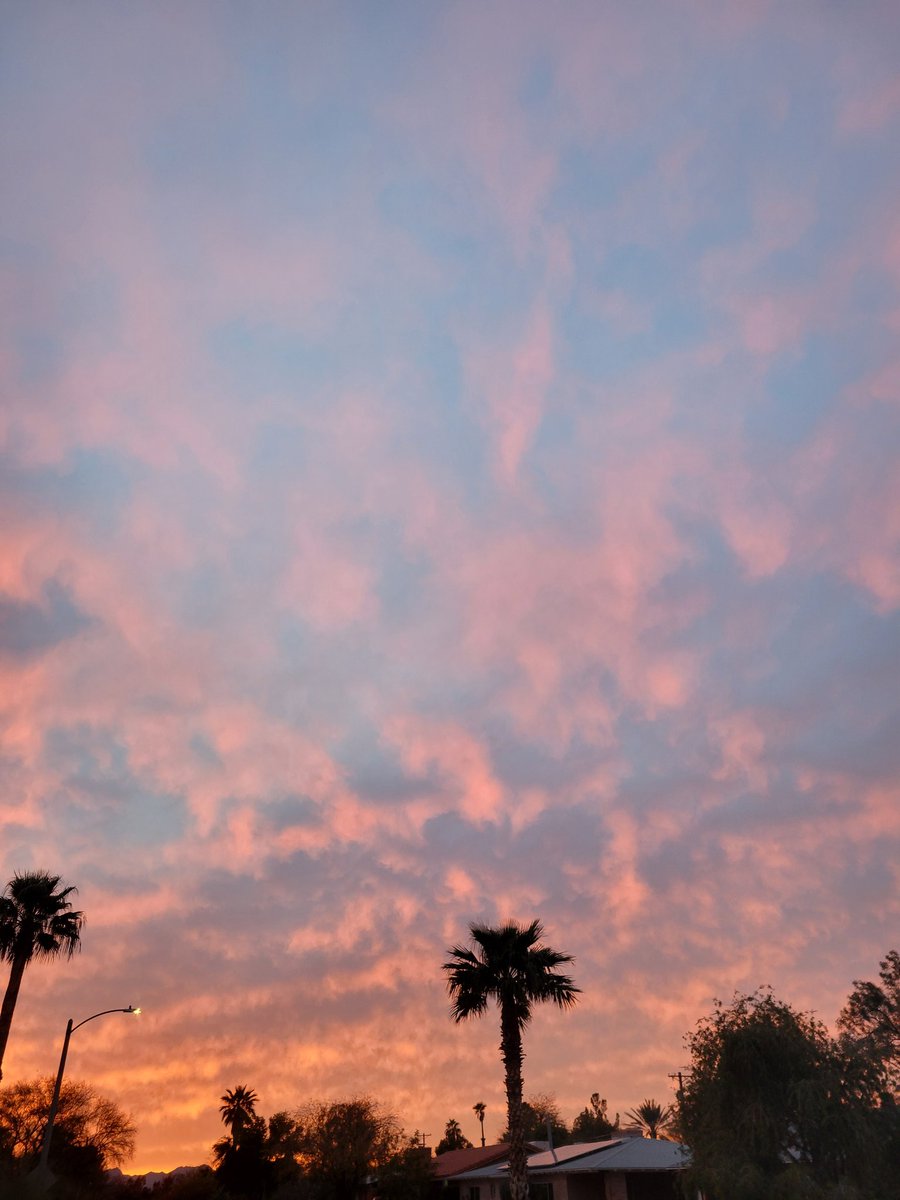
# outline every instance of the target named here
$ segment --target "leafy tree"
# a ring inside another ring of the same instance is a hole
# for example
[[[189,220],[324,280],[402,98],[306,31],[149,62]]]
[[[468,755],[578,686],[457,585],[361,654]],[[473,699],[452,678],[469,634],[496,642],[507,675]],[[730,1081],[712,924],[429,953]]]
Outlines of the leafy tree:
[[[674,1115],[671,1105],[664,1106],[651,1099],[646,1099],[634,1109],[626,1111],[626,1116],[643,1130],[648,1138],[658,1138],[667,1132]]]
[[[545,1094],[535,1094],[522,1103],[522,1119],[523,1135],[526,1142],[547,1141],[549,1121],[550,1132],[554,1146],[566,1145],[570,1139],[570,1133],[562,1117],[555,1097]],[[509,1141],[510,1132],[508,1128],[500,1134],[500,1141]]]
[[[880,964],[879,983],[854,980],[854,989],[840,1015],[838,1023],[843,1032],[848,1044],[864,1055],[877,1070],[872,1084],[878,1091],[891,1094],[895,1101],[900,1100],[900,954],[892,949]]]
[[[302,1151],[302,1128],[287,1112],[281,1111],[274,1114],[269,1118],[266,1141],[266,1156],[271,1165],[272,1184],[276,1192],[279,1186],[286,1184],[298,1176],[297,1160]]]
[[[394,1116],[383,1109],[370,1097],[360,1097],[346,1101],[311,1104],[297,1114],[302,1128],[302,1158],[304,1170],[316,1200],[344,1200],[354,1194],[368,1176],[383,1168],[395,1154],[403,1148],[400,1128]]]
[[[484,1130],[484,1119],[486,1110],[486,1106],[484,1102],[479,1101],[473,1106],[473,1110],[480,1124],[481,1132],[481,1145],[483,1149],[486,1144]]]
[[[417,1137],[409,1140],[407,1145],[391,1154],[377,1172],[377,1190],[378,1200],[426,1200],[431,1193],[433,1180],[430,1151],[419,1144]]]
[[[50,1169],[63,1180],[59,1193],[74,1195],[95,1190],[103,1181],[105,1169],[121,1165],[134,1151],[136,1128],[114,1102],[100,1095],[88,1083],[70,1080],[62,1083],[50,1154]],[[0,1157],[7,1175],[19,1179],[33,1169],[39,1158],[55,1082],[47,1076],[0,1088]]]
[[[571,1134],[573,1142],[586,1142],[607,1140],[612,1136],[619,1123],[618,1112],[613,1123],[609,1119],[607,1109],[607,1100],[602,1098],[596,1092],[591,1095],[589,1104],[576,1116],[572,1126]]]
[[[10,963],[10,973],[0,1012],[0,1078],[12,1021],[25,969],[33,959],[54,958],[61,954],[71,957],[80,946],[80,934],[84,921],[83,913],[73,910],[69,897],[78,890],[72,886],[60,887],[61,878],[42,870],[17,874],[8,882],[0,899],[0,959]]]
[[[681,1094],[680,1126],[692,1152],[691,1182],[702,1189],[710,1200],[765,1200],[800,1197],[806,1200],[842,1195],[884,1197],[879,1180],[887,1130],[875,1126],[866,1072],[845,1055],[820,1022],[763,992],[738,996],[727,1006],[720,1003],[687,1039],[693,1064]]]
[[[436,1147],[436,1154],[441,1154],[447,1151],[471,1148],[472,1144],[464,1135],[458,1122],[451,1117],[446,1124],[443,1137]]]
[[[551,1002],[566,1010],[575,1003],[579,990],[569,976],[560,973],[557,968],[572,961],[572,956],[557,952],[542,944],[543,926],[536,919],[526,927],[511,921],[498,928],[475,924],[470,926],[474,948],[454,947],[444,965],[451,1002],[451,1015],[456,1022],[485,1014],[491,1000],[496,1000],[500,1010],[501,1039],[500,1048],[504,1064],[510,1150],[508,1175],[511,1200],[527,1200],[526,1161],[522,1094],[523,1030],[530,1020],[535,1003]]]

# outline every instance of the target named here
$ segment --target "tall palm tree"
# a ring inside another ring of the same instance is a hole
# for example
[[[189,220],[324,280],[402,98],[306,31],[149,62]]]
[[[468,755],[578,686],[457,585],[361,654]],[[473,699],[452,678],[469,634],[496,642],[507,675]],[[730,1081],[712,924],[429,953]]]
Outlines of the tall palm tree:
[[[480,1123],[481,1129],[481,1145],[483,1149],[485,1146],[484,1121],[486,1106],[484,1102],[479,1101],[472,1107]]]
[[[501,1039],[500,1048],[505,1069],[510,1149],[508,1174],[511,1200],[527,1200],[526,1158],[522,1119],[522,1033],[531,1018],[533,1004],[549,1001],[564,1009],[574,1005],[578,991],[571,978],[555,969],[572,961],[572,956],[557,952],[542,944],[543,927],[537,919],[526,927],[511,921],[497,928],[472,923],[470,930],[474,944],[473,948],[455,947],[449,951],[450,959],[444,965],[451,1002],[451,1016],[457,1022],[484,1014],[491,999],[496,1000],[500,1010]]]
[[[259,1097],[252,1088],[239,1084],[233,1090],[229,1088],[221,1098],[222,1102],[219,1111],[224,1124],[231,1132],[232,1141],[235,1146],[240,1142],[241,1134],[256,1119],[255,1106]]]
[[[0,1012],[0,1079],[2,1079],[2,1064],[22,980],[26,968],[33,959],[50,959],[62,954],[70,958],[80,947],[80,934],[84,921],[83,912],[73,910],[69,897],[78,890],[73,886],[60,887],[61,877],[43,870],[17,874],[7,884],[0,899],[0,960],[10,962],[10,973]]]
[[[627,1111],[625,1115],[641,1128],[648,1138],[656,1138],[667,1130],[673,1117],[673,1110],[671,1105],[663,1106],[654,1100],[645,1100],[634,1109]]]

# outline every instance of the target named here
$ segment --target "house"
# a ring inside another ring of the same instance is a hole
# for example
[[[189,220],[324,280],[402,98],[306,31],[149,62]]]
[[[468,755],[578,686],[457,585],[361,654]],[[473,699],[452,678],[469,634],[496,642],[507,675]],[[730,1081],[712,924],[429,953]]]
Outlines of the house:
[[[689,1161],[689,1151],[681,1143],[636,1137],[619,1137],[600,1142],[575,1144],[531,1154],[527,1160],[531,1197],[535,1200],[682,1200],[677,1178]],[[499,1161],[470,1169],[445,1179],[459,1188],[459,1200],[504,1200],[508,1163]]]
[[[482,1171],[499,1164],[505,1164],[508,1158],[509,1148],[508,1143],[498,1143],[482,1147],[470,1147],[466,1149],[447,1151],[435,1157],[432,1161],[433,1184],[431,1194],[437,1200],[459,1200],[460,1192],[459,1177],[478,1171]],[[538,1151],[540,1146],[534,1143],[527,1143],[529,1153]]]

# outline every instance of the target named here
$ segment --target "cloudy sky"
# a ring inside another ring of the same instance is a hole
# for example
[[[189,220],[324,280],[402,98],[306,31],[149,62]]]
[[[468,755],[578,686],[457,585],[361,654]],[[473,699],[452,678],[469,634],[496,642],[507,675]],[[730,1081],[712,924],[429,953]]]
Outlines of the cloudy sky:
[[[218,1096],[239,1082],[256,1088],[263,1113],[317,1098],[373,1093],[435,1142],[450,1115],[475,1139],[474,1102],[486,1101],[489,1137],[504,1121],[497,1020],[452,1027],[439,965],[471,920],[542,917],[552,945],[572,953],[583,998],[574,1014],[539,1013],[527,1038],[526,1091],[555,1093],[568,1119],[598,1090],[614,1110],[671,1094],[667,1073],[685,1064],[682,1037],[719,997],[763,984],[831,1023],[851,985],[896,943],[900,906],[900,554],[900,14],[892,1],[579,3],[50,2],[3,6],[0,408],[0,813],[3,874],[45,866],[76,885],[88,921],[78,959],[28,970],[4,1066],[6,1079],[54,1071],[66,1018],[133,1002],[146,1010],[138,1022],[112,1016],[75,1035],[69,1065],[132,1111],[141,1130],[133,1170],[202,1162],[219,1133]]]

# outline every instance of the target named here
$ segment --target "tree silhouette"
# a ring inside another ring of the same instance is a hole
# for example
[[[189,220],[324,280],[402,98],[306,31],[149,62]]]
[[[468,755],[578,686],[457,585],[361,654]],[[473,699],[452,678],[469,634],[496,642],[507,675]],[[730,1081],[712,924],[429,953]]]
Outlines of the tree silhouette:
[[[60,887],[61,878],[42,869],[34,872],[16,873],[0,897],[0,959],[10,963],[10,973],[0,1012],[0,1077],[11,1025],[25,969],[33,959],[50,959],[62,954],[70,958],[80,946],[80,934],[84,921],[83,913],[73,910],[69,897],[78,890],[73,886]]]
[[[642,1129],[648,1138],[656,1138],[665,1133],[669,1126],[673,1117],[673,1110],[670,1105],[662,1106],[656,1100],[646,1099],[634,1109],[627,1111],[625,1115]]]
[[[472,1144],[464,1135],[459,1124],[454,1118],[449,1118],[446,1124],[444,1134],[435,1151],[436,1154],[441,1154],[451,1150],[466,1149],[471,1148]]]
[[[483,1149],[485,1147],[484,1120],[486,1110],[486,1106],[484,1102],[479,1101],[472,1107],[480,1123],[481,1131],[481,1145]]]
[[[900,954],[892,949],[880,963],[879,982],[854,980],[854,988],[837,1022],[847,1041],[861,1051],[876,1069],[875,1087],[879,1090],[893,1095],[895,1104],[900,1098]]]
[[[220,1114],[223,1122],[230,1131],[233,1144],[238,1146],[242,1134],[256,1119],[255,1106],[259,1098],[254,1090],[240,1083],[232,1090],[227,1090],[221,1098]]]
[[[450,958],[444,965],[451,1002],[451,1016],[457,1022],[484,1015],[492,998],[500,1008],[501,1040],[500,1047],[505,1070],[508,1115],[507,1124],[510,1137],[509,1178],[510,1200],[526,1200],[527,1190],[525,1145],[522,1120],[522,1033],[531,1018],[534,1003],[552,1002],[564,1010],[575,1004],[578,991],[571,978],[558,972],[557,968],[572,961],[572,957],[542,945],[543,926],[536,920],[526,927],[511,921],[497,928],[476,924],[470,926],[474,948],[455,947],[449,952]]]
[[[572,1128],[572,1141],[581,1142],[606,1140],[611,1137],[619,1122],[619,1116],[617,1112],[614,1121],[609,1120],[607,1108],[607,1100],[596,1091],[590,1098],[590,1105],[585,1107],[575,1118]]]
[[[566,1125],[554,1096],[546,1094],[536,1094],[528,1097],[522,1104],[522,1119],[523,1137],[526,1142],[542,1142],[550,1138],[554,1147],[565,1145],[570,1141],[570,1131]],[[505,1129],[500,1136],[500,1142],[509,1141],[509,1130]]]

